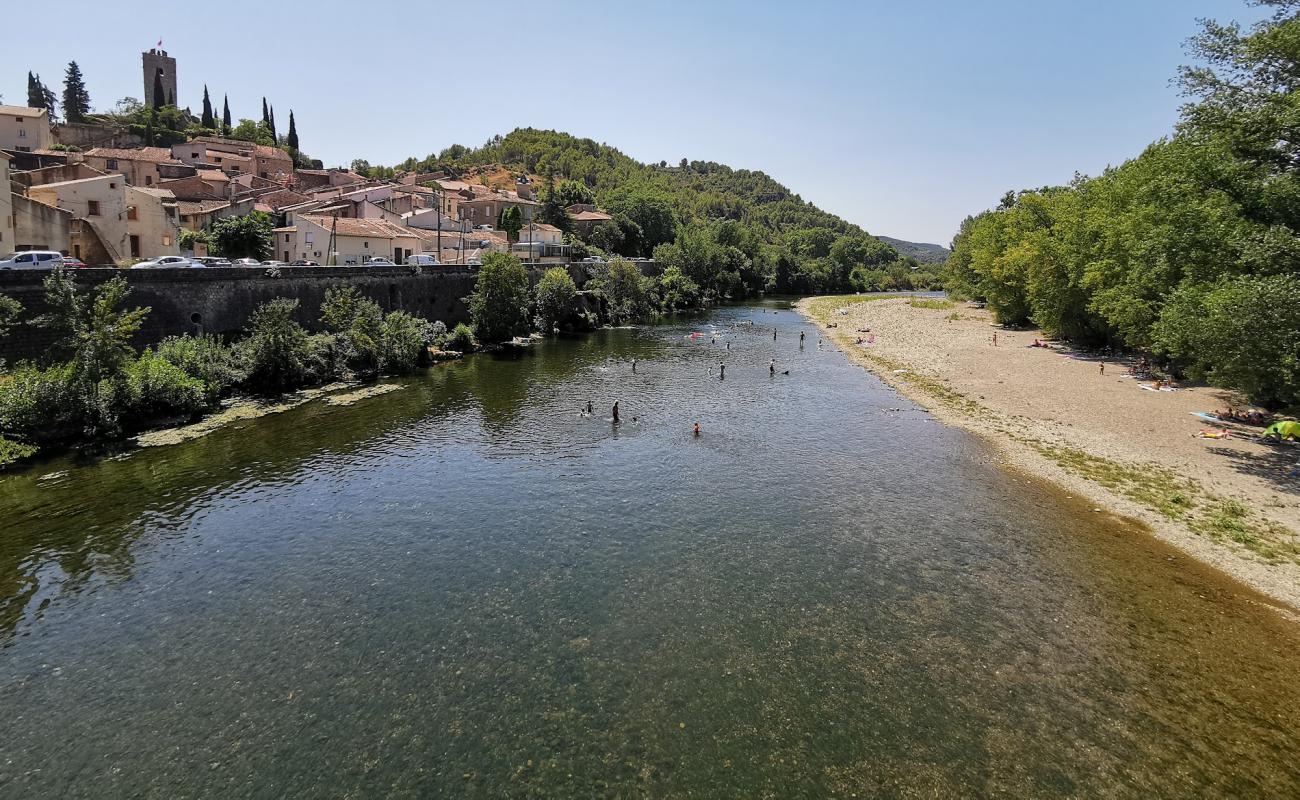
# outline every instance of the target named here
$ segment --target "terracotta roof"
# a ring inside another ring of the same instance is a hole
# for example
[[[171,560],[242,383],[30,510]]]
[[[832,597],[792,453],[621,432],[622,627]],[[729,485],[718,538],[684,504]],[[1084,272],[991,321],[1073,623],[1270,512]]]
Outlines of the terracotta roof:
[[[192,215],[196,214],[209,213],[218,209],[228,207],[229,203],[223,200],[210,200],[188,201],[182,200],[177,202],[178,212],[183,215]]]
[[[195,176],[205,181],[212,181],[229,182],[230,178],[223,171],[212,169],[198,169]]]
[[[366,237],[380,239],[389,239],[397,237],[405,237],[420,238],[415,229],[407,228],[385,220],[372,219],[338,218],[326,215],[315,215],[299,214],[297,218],[309,221],[328,230],[333,230],[341,236]]]
[[[252,148],[252,153],[262,158],[285,160],[292,160],[291,156],[285,151],[276,147],[269,146],[258,144],[254,144]]]
[[[612,220],[613,216],[603,212],[595,211],[581,211],[583,212],[571,213],[568,214],[569,218],[575,221],[599,221]]]
[[[46,109],[42,108],[22,107],[16,106],[0,105],[0,115],[13,116],[37,117],[47,114]]]
[[[274,228],[272,232],[278,233],[297,232],[297,226],[288,226],[286,227],[282,227]]]
[[[269,206],[276,209],[281,209],[285,207],[299,204],[311,200],[307,196],[285,189],[281,189],[264,194],[258,197],[258,202]]]
[[[471,200],[462,201],[462,204],[476,204],[486,202],[497,202],[518,205],[538,205],[537,202],[523,198],[510,194],[498,193],[478,196]]]
[[[181,164],[178,160],[174,159],[170,150],[166,148],[156,147],[143,147],[141,148],[95,148],[83,153],[87,157],[96,157],[110,159],[140,161],[155,163]]]

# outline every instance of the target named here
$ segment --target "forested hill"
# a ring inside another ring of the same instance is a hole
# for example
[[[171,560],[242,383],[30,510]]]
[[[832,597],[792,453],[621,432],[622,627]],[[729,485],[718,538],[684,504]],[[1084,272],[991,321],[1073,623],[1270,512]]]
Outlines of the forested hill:
[[[938,244],[928,243],[920,243],[897,239],[886,236],[876,235],[877,239],[891,246],[902,255],[914,258],[921,264],[943,264],[950,254],[948,248]]]
[[[430,172],[439,170],[474,181],[493,165],[537,181],[542,220],[569,230],[563,208],[575,202],[593,202],[615,216],[582,240],[570,235],[579,248],[612,255],[652,257],[679,267],[705,289],[721,296],[761,290],[806,293],[937,285],[938,276],[871,236],[860,227],[820,209],[761,171],[739,170],[715,162],[693,161],[642,163],[608,145],[554,131],[521,128],[473,149],[457,144],[422,159],[413,158],[389,168],[354,161],[354,168],[376,177],[390,177],[398,171]]]

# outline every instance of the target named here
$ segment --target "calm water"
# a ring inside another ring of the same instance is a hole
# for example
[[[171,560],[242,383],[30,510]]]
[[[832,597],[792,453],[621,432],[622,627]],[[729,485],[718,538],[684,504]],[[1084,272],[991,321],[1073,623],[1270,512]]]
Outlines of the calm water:
[[[514,358],[478,357],[434,369],[393,393],[344,408],[318,403],[183,444],[93,464],[58,462],[0,480],[0,797],[572,797],[1295,796],[1300,790],[1300,636],[1241,590],[1114,521],[994,468],[978,442],[940,426],[826,345],[793,312],[739,307],[692,321],[547,343]],[[607,421],[612,400],[621,399],[622,426]],[[769,358],[791,374],[768,376]],[[594,418],[576,413],[591,398]]]

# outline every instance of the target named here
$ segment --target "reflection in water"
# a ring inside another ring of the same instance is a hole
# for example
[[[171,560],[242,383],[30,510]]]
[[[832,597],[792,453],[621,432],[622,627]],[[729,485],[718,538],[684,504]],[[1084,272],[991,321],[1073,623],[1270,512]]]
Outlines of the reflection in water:
[[[0,704],[7,710],[0,745],[0,796],[630,796],[1293,795],[1299,786],[1297,635],[1241,590],[1132,530],[989,466],[984,452],[962,433],[942,428],[829,349],[796,346],[802,321],[786,310],[724,309],[707,319],[550,342],[527,351],[442,365],[393,392],[344,409],[318,403],[179,445],[84,466],[66,462],[0,481]],[[606,417],[617,398],[626,421],[616,429]],[[771,357],[791,375],[768,375]]]

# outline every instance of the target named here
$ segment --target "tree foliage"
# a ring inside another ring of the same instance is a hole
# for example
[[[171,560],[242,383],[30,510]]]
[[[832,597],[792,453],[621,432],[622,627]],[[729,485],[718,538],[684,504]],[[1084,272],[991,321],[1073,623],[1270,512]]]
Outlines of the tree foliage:
[[[479,269],[474,291],[470,298],[470,312],[476,337],[484,343],[497,343],[529,331],[529,309],[531,298],[527,273],[517,257],[501,253],[488,253]]]
[[[548,333],[570,319],[575,313],[575,303],[578,291],[575,282],[564,267],[553,267],[545,272],[537,285],[535,293],[536,299],[535,303],[537,311],[536,320],[538,328],[543,332]]]
[[[1085,342],[1107,342],[1151,351],[1169,358],[1174,367],[1274,405],[1296,403],[1296,356],[1300,346],[1293,309],[1297,306],[1296,277],[1300,272],[1300,97],[1300,22],[1295,3],[1276,1],[1277,14],[1249,30],[1208,21],[1191,45],[1198,64],[1183,69],[1179,80],[1190,98],[1175,135],[1150,145],[1142,154],[1093,178],[1078,176],[1070,185],[1007,193],[995,209],[964,220],[944,271],[952,291],[986,300],[1000,322],[1035,322],[1050,333]]]
[[[70,61],[65,74],[63,94],[64,117],[70,122],[83,122],[90,111],[90,98],[80,69],[75,61]]]
[[[251,258],[262,260],[269,258],[273,249],[272,235],[273,223],[269,215],[255,211],[247,215],[222,218],[213,223],[210,238],[214,254],[233,259],[240,258]]]

